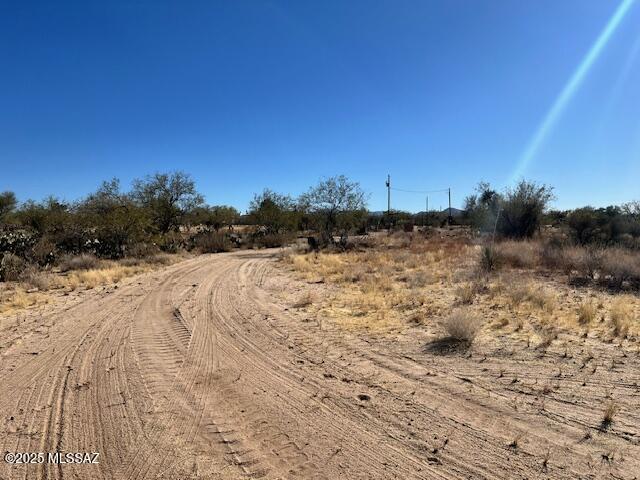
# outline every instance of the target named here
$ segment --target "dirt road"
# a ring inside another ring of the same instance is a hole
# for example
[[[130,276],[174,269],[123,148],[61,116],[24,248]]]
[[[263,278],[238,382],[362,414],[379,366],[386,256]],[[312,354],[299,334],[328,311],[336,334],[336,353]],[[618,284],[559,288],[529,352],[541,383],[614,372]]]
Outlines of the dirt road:
[[[90,292],[41,311],[5,319],[0,349],[2,452],[100,452],[99,464],[54,464],[10,465],[0,461],[0,479],[61,479],[324,478],[402,479],[633,478],[640,470],[638,409],[624,411],[607,431],[594,431],[600,407],[582,399],[580,391],[616,387],[619,402],[638,405],[639,356],[626,356],[616,368],[616,350],[594,351],[614,367],[582,388],[574,378],[569,389],[551,392],[543,406],[535,393],[546,382],[562,382],[572,367],[559,368],[557,358],[531,358],[527,368],[517,356],[472,354],[465,358],[436,355],[418,347],[424,342],[418,335],[393,343],[347,334],[280,301],[295,284],[273,269],[274,252],[246,252],[201,256],[140,277],[119,287]],[[509,373],[518,367],[518,379]]]

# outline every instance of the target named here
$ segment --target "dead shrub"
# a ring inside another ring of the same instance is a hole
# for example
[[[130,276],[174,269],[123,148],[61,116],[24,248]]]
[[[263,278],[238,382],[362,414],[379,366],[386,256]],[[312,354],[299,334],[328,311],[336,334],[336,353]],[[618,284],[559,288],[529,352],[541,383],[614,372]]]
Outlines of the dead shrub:
[[[270,248],[283,247],[289,244],[293,239],[292,234],[278,233],[272,233],[268,234],[264,234],[256,235],[253,238],[252,244],[254,248]]]
[[[29,261],[37,264],[41,266],[47,266],[53,264],[56,254],[56,248],[55,244],[45,237],[38,240],[38,241],[27,253],[26,257]]]
[[[233,245],[228,237],[224,233],[216,232],[201,232],[193,237],[192,240],[193,246],[202,253],[212,253],[227,252],[232,250]]]
[[[583,276],[592,279],[594,279],[601,268],[603,256],[602,250],[595,248],[588,248],[583,250],[582,254],[579,258],[579,262],[576,269]]]
[[[18,281],[21,275],[27,267],[27,262],[20,257],[11,253],[5,253],[0,261],[0,280],[7,282],[8,281]]]
[[[84,253],[86,254],[74,255],[64,255],[60,260],[58,264],[62,272],[77,270],[87,270],[97,268],[100,263],[99,259],[94,255]]]
[[[144,262],[141,258],[134,257],[125,257],[118,261],[119,264],[123,266],[137,266]]]
[[[563,270],[565,261],[565,249],[556,243],[549,242],[545,242],[539,252],[539,260],[542,265],[547,268],[556,270],[557,269]]]
[[[145,263],[152,265],[169,265],[173,263],[176,257],[170,254],[164,253],[158,253],[145,259]]]
[[[44,272],[35,271],[31,272],[21,276],[20,281],[32,288],[36,288],[41,291],[48,290],[51,285],[51,274]]]
[[[453,339],[460,342],[471,344],[479,332],[483,323],[481,319],[468,310],[464,309],[459,309],[454,311],[442,321],[442,325],[446,332],[449,338]]]
[[[51,275],[48,273],[40,271],[35,265],[31,265],[22,272],[19,278],[20,282],[31,288],[36,288],[41,291],[47,290],[50,288],[52,281]]]
[[[640,285],[640,255],[621,248],[609,248],[603,252],[600,263],[600,276],[602,281],[607,283],[614,288],[622,288],[625,283],[629,283],[635,285]]]
[[[161,251],[157,245],[150,243],[136,243],[136,244],[129,246],[126,251],[127,257],[140,258],[146,258],[157,254]]]
[[[495,245],[496,255],[501,265],[507,265],[516,268],[534,268],[538,262],[540,248],[538,243],[530,241],[515,241],[514,240],[501,242]]]

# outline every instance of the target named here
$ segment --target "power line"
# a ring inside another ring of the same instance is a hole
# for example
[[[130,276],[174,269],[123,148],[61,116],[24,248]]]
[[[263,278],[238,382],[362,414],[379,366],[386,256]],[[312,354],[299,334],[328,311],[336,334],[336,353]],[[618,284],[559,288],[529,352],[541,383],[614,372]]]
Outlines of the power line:
[[[435,193],[439,193],[448,192],[449,190],[448,188],[437,190],[432,190],[426,191],[420,190],[411,190],[401,189],[393,187],[389,189],[396,191],[398,191],[408,193],[426,194]]]

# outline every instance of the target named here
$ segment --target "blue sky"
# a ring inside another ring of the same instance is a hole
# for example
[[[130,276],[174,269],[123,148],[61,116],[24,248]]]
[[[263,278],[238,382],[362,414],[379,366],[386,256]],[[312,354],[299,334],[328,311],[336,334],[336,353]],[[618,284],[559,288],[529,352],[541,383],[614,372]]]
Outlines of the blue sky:
[[[547,116],[622,2],[618,0],[541,0],[530,2],[511,0],[331,1],[114,1],[44,2],[0,0],[0,190],[13,189],[21,200],[53,194],[69,200],[84,196],[103,180],[118,176],[126,187],[132,179],[151,172],[181,169],[192,174],[208,202],[245,208],[253,194],[266,187],[298,195],[322,177],[345,173],[371,193],[369,205],[372,210],[386,209],[385,178],[389,172],[395,187],[411,190],[451,189],[456,207],[481,179],[503,188],[517,175],[555,186],[558,208],[617,204],[640,197],[640,1],[629,0],[624,13],[554,119],[524,170],[518,164]],[[424,195],[393,192],[393,207],[417,211],[424,207]],[[434,208],[447,205],[445,194],[434,194],[429,201]]]

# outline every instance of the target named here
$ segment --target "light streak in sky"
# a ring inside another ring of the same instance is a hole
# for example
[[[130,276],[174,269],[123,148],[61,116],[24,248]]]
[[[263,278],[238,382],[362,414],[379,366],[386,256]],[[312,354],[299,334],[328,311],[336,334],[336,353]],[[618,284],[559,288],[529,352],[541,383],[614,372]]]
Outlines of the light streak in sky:
[[[517,166],[511,177],[512,181],[519,179],[524,173],[547,136],[555,125],[568,104],[578,89],[592,66],[598,58],[611,37],[631,7],[635,0],[623,0],[618,7],[594,43],[557,98],[534,134],[520,158]]]

